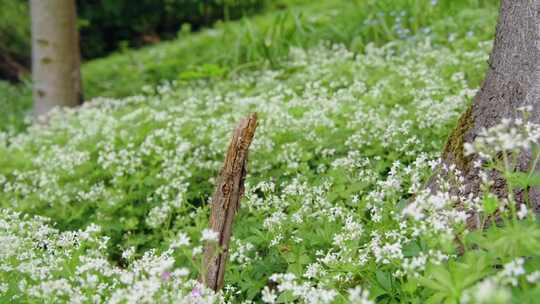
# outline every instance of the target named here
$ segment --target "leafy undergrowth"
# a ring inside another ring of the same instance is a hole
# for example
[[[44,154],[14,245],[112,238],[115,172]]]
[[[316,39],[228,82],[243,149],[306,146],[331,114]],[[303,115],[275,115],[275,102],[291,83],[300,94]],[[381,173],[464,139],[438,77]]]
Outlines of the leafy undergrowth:
[[[147,87],[141,95],[120,99],[99,98],[77,110],[57,111],[51,115],[48,126],[34,125],[20,135],[0,135],[0,202],[3,208],[0,218],[1,257],[0,278],[1,302],[77,302],[144,303],[157,302],[206,303],[211,302],[404,303],[530,303],[540,294],[540,225],[528,208],[489,196],[482,199],[461,198],[443,191],[459,179],[455,168],[445,168],[453,178],[441,182],[441,192],[433,193],[423,190],[425,181],[438,165],[437,156],[448,133],[475,92],[484,71],[490,42],[477,43],[474,51],[467,50],[474,37],[457,39],[451,49],[419,37],[409,41],[395,41],[383,46],[367,45],[363,54],[353,53],[341,45],[324,43],[310,49],[291,48],[288,61],[276,68],[247,71],[217,78],[170,82],[155,89]],[[236,219],[224,291],[215,295],[198,284],[203,241],[212,241],[213,234],[207,230],[208,200],[234,124],[252,110],[259,113],[260,122],[251,151],[245,198]],[[499,142],[488,137],[505,139],[504,148],[519,149],[539,140],[538,128],[516,123],[525,137],[486,133],[486,139],[466,148],[470,153],[482,152],[489,167],[496,153],[484,147]],[[485,223],[495,211],[505,219],[502,225],[471,233],[465,227],[467,212],[477,212]],[[511,175],[508,163],[505,172],[523,188],[536,181],[528,175]],[[498,133],[512,128],[509,124]]]
[[[476,46],[476,41],[492,39],[497,11],[497,0],[443,0],[435,1],[399,0],[331,0],[323,1],[283,0],[287,9],[268,12],[262,15],[239,21],[216,24],[214,28],[191,34],[187,28],[180,30],[178,39],[137,50],[126,49],[105,58],[90,61],[82,66],[84,97],[88,100],[95,97],[124,97],[142,93],[140,89],[148,85],[153,87],[166,81],[208,78],[219,78],[251,69],[281,66],[288,55],[290,48],[301,47],[306,49],[318,45],[322,40],[345,45],[352,52],[362,52],[370,42],[380,46],[390,41],[415,39],[416,34],[428,35],[435,43],[447,46],[451,49],[455,48],[454,42],[465,37],[474,37],[471,42],[458,45],[472,51]],[[31,104],[30,85],[18,88],[19,95],[5,95],[0,85],[0,131],[20,132],[25,126],[24,119]],[[16,114],[16,123],[7,123],[3,116]],[[26,106],[24,111],[19,110],[21,104]]]
[[[84,68],[85,88],[88,96],[122,97],[137,94],[144,85],[156,85],[165,80],[211,77],[229,73],[235,73],[242,69],[257,68],[268,64],[274,67],[281,65],[281,60],[287,56],[291,47],[309,48],[325,41],[342,44],[354,52],[362,52],[367,44],[374,43],[379,46],[391,41],[410,39],[420,33],[427,34],[439,44],[452,46],[454,39],[472,35],[481,40],[491,39],[497,10],[495,1],[468,0],[421,1],[367,0],[352,1],[345,0],[327,1],[301,1],[301,5],[292,5],[286,10],[273,12],[240,21],[218,24],[212,29],[193,34],[181,30],[177,40],[134,51],[129,51],[90,62]],[[215,68],[222,72],[211,73]],[[208,71],[208,65],[214,68]]]
[[[22,133],[0,133],[0,302],[147,303],[275,302],[342,303],[534,303],[540,294],[540,224],[528,205],[516,206],[512,198],[499,199],[487,194],[479,198],[462,197],[446,191],[461,183],[457,169],[441,167],[436,157],[457,119],[470,102],[484,74],[490,42],[477,32],[448,35],[433,25],[434,34],[423,33],[381,45],[381,41],[338,44],[321,30],[324,44],[315,39],[301,49],[290,42],[272,66],[270,59],[247,68],[232,62],[235,70],[211,61],[192,70],[170,72],[174,76],[157,87],[127,77],[143,88],[139,95],[121,99],[97,98],[80,108],[55,111],[46,125],[35,124]],[[236,218],[224,290],[216,295],[196,282],[200,274],[203,241],[211,242],[214,236],[207,228],[209,197],[234,126],[240,118],[256,110],[260,122],[250,154],[246,191]],[[539,185],[537,174],[514,172],[513,158],[520,149],[532,149],[536,158],[540,127],[510,119],[466,146],[467,153],[479,153],[484,159],[475,165],[502,172],[514,189]],[[438,192],[423,190],[434,169],[449,171]],[[488,229],[468,231],[465,222],[472,212]],[[483,1],[440,2],[450,11],[450,3],[486,5]],[[468,23],[475,29],[474,20],[484,27],[483,19],[471,14]],[[136,52],[146,56],[160,58],[149,49]],[[128,68],[116,76],[137,74]],[[372,6],[388,1],[364,1]],[[501,152],[510,154],[501,165]],[[102,61],[111,64],[120,57]],[[494,213],[501,221],[493,222]],[[339,25],[342,18],[332,18]],[[482,181],[488,189],[490,180]]]
[[[11,133],[15,133],[23,131],[27,126],[29,122],[28,115],[28,111],[31,107],[32,103],[32,96],[31,87],[27,84],[14,85],[10,83],[0,80],[0,132],[4,132],[7,131]]]

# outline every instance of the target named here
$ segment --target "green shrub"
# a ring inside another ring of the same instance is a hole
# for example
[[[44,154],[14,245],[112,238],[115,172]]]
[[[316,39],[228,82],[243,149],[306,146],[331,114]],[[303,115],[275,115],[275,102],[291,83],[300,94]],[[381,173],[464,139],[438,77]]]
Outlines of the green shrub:
[[[103,56],[119,48],[120,43],[125,41],[135,46],[156,42],[151,39],[170,39],[175,37],[182,24],[190,24],[192,28],[197,29],[210,26],[218,20],[224,20],[237,19],[243,16],[259,12],[272,4],[272,0],[211,0],[207,1],[189,0],[158,1],[154,0],[137,1],[136,6],[132,1],[122,0],[106,0],[102,1],[77,1],[77,11],[81,32],[82,58],[94,58]],[[0,51],[8,53],[25,65],[29,67],[30,51],[30,15],[27,1],[19,0],[0,0]]]
[[[12,54],[22,54],[24,55],[17,58],[28,58],[27,54],[30,48],[30,27],[28,10],[25,1],[11,0],[0,0],[0,7],[2,8],[0,11],[0,51]]]
[[[81,20],[81,35],[82,53],[84,58],[93,58],[100,57],[117,49],[121,42],[126,41],[132,46],[140,46],[156,39],[170,39],[175,37],[182,24],[190,24],[193,29],[210,26],[218,20],[226,20],[235,19],[261,11],[267,4],[268,0],[210,0],[206,1],[192,0],[148,0],[138,1],[135,5],[133,1],[123,0],[105,0],[98,3],[86,1],[77,1],[78,9],[78,16]]]
[[[26,1],[14,0],[0,0],[0,64],[5,64],[4,61],[8,59],[26,67],[30,67],[30,29],[29,16]],[[0,66],[0,81],[5,79],[14,80],[14,75],[4,70],[4,68]]]
[[[7,82],[0,81],[0,132],[18,133],[26,129],[27,121],[32,104],[32,92],[29,84],[13,85]]]

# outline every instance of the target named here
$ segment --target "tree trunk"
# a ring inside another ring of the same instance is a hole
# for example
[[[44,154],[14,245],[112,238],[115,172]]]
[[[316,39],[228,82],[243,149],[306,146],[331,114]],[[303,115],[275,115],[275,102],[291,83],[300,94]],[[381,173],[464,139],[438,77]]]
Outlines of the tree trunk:
[[[529,121],[540,124],[540,0],[502,0],[493,49],[489,61],[489,69],[483,84],[470,106],[460,119],[458,125],[449,138],[442,154],[443,165],[454,165],[464,174],[464,189],[459,194],[478,196],[480,192],[480,179],[478,175],[478,169],[472,165],[478,158],[474,155],[466,157],[463,153],[464,143],[473,142],[482,129],[492,127],[500,123],[503,118],[522,118],[517,108],[525,106],[532,106]],[[491,176],[495,182],[492,188],[492,192],[500,196],[507,195],[506,185],[503,179],[493,172]],[[540,188],[536,187],[529,190],[529,199],[537,211],[540,206]],[[531,160],[531,151],[525,151],[519,161],[518,168],[523,170],[529,167]],[[436,178],[432,178],[430,189],[436,188]],[[517,199],[523,201],[524,192],[518,194]],[[445,173],[438,173],[439,177]]]
[[[76,23],[76,13],[75,0],[30,0],[32,31],[32,70],[34,105],[34,112],[36,116],[44,114],[56,106],[74,107],[82,103],[82,94],[80,70],[80,57],[79,36]]]
[[[223,287],[225,268],[228,257],[229,243],[232,231],[232,226],[235,214],[239,206],[239,203],[244,191],[244,179],[246,175],[248,151],[253,138],[257,124],[257,118],[256,114],[252,114],[248,117],[241,120],[235,131],[231,140],[225,160],[216,185],[216,189],[212,198],[210,222],[209,225],[212,230],[218,233],[218,242],[208,242],[205,247],[202,280],[208,288],[218,291]]]

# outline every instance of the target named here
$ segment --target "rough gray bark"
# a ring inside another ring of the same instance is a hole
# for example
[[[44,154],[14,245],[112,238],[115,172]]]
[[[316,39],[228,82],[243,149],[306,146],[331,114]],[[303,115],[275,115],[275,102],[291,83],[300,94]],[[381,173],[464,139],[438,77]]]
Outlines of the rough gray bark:
[[[209,228],[219,233],[218,242],[208,242],[205,247],[202,280],[207,287],[217,291],[223,287],[225,267],[228,257],[229,243],[232,231],[233,220],[244,191],[244,180],[246,175],[247,165],[248,151],[254,135],[257,124],[257,118],[256,114],[251,114],[250,116],[241,120],[234,133],[227,152],[223,167],[218,178],[215,191],[212,198]]]
[[[480,180],[478,176],[478,170],[473,167],[476,156],[464,157],[463,152],[463,144],[467,142],[473,142],[482,129],[492,127],[500,123],[503,118],[517,118],[521,116],[516,109],[523,106],[532,106],[530,121],[540,124],[540,0],[502,0],[493,48],[489,61],[489,68],[485,79],[470,108],[462,115],[456,128],[450,137],[443,152],[442,159],[444,164],[449,165],[454,164],[463,172],[465,179],[465,195],[469,194],[478,195],[480,191]],[[492,192],[500,196],[506,195],[506,186],[501,177],[494,174],[495,183],[492,188]],[[529,198],[538,211],[540,204],[540,187],[529,190]],[[523,170],[530,166],[530,151],[525,151],[520,160],[518,167]],[[522,200],[524,193],[518,193],[518,199]],[[436,187],[432,178],[431,188]]]
[[[79,36],[76,23],[76,13],[75,0],[30,0],[32,41],[32,67],[34,110],[36,116],[44,114],[56,106],[74,107],[82,103],[82,94],[80,70],[80,57]]]

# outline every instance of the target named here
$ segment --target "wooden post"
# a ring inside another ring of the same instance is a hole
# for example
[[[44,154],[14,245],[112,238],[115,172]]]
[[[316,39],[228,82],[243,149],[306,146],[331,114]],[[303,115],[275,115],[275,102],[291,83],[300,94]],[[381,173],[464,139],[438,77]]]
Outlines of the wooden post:
[[[215,191],[212,198],[211,213],[209,225],[210,229],[218,233],[218,242],[207,242],[205,246],[204,255],[203,271],[201,280],[205,283],[207,287],[217,291],[223,287],[225,267],[228,257],[229,243],[232,231],[232,225],[235,214],[238,209],[241,197],[244,192],[244,181],[246,173],[248,150],[253,138],[257,124],[257,115],[254,113],[249,116],[241,120],[233,134],[224,163],[223,167],[218,178]]]

